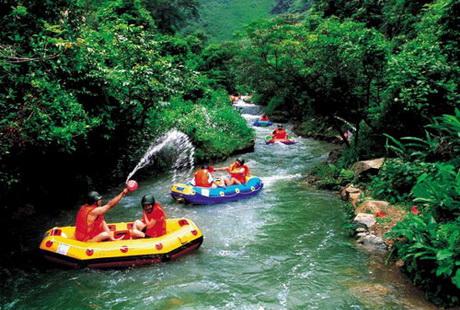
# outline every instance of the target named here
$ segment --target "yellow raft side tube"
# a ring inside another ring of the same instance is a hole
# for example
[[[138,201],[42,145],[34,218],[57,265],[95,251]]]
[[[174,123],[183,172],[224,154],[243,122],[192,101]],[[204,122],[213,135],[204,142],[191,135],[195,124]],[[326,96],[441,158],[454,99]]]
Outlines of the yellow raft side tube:
[[[176,183],[171,186],[171,191],[176,193],[180,193],[186,195],[195,195],[195,192],[192,185],[183,183]]]
[[[82,242],[75,239],[74,235],[75,227],[71,226],[63,227],[56,227],[47,231],[40,245],[40,250],[48,260],[72,267],[90,267],[97,268],[127,266],[147,264],[172,260],[195,249],[199,248],[203,240],[203,235],[199,228],[189,219],[182,218],[180,219],[166,219],[166,225],[167,233],[163,236],[152,238],[129,239],[129,230],[132,226],[132,222],[126,223],[125,222],[109,224],[109,226],[115,233],[115,237],[123,237],[124,239],[115,241],[97,242]]]

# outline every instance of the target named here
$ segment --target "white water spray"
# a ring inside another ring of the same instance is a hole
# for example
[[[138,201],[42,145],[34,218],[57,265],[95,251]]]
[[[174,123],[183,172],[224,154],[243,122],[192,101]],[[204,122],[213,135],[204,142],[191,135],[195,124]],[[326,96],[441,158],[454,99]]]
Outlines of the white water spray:
[[[151,163],[154,159],[154,156],[167,147],[172,147],[175,155],[177,156],[173,166],[173,182],[175,182],[179,171],[187,167],[189,168],[188,173],[194,170],[194,157],[195,149],[188,136],[182,132],[176,129],[172,129],[153,142],[136,166],[127,177],[126,182],[139,170]]]

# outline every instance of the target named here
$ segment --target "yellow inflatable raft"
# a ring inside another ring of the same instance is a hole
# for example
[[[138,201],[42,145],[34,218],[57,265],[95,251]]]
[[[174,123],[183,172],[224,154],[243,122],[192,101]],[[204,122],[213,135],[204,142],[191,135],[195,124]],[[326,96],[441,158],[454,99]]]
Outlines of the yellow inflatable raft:
[[[190,219],[168,219],[166,224],[167,234],[157,238],[131,239],[129,233],[133,223],[119,223],[109,224],[110,229],[115,232],[115,237],[119,238],[124,237],[120,240],[101,242],[82,242],[75,239],[74,235],[75,227],[71,226],[53,228],[47,231],[40,245],[40,250],[46,259],[60,264],[75,268],[85,267],[96,268],[104,268],[141,265],[163,262],[173,260],[200,247],[203,240],[202,232]]]

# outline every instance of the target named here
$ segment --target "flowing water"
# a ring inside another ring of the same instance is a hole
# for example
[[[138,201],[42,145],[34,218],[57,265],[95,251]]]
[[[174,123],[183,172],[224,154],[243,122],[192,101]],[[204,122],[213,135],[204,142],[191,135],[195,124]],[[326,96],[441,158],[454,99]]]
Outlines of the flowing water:
[[[255,152],[243,155],[254,174],[263,178],[265,187],[259,195],[251,199],[213,206],[186,206],[175,203],[169,196],[171,174],[141,182],[139,190],[129,195],[105,217],[110,221],[124,221],[139,218],[141,214],[140,199],[145,193],[153,193],[162,204],[169,217],[186,217],[191,219],[202,229],[205,239],[199,250],[174,262],[121,270],[66,270],[59,268],[36,266],[27,271],[17,270],[2,284],[1,309],[433,309],[430,305],[395,272],[382,265],[377,258],[357,247],[344,228],[347,223],[340,200],[332,193],[310,189],[302,181],[301,176],[316,163],[326,158],[330,145],[313,140],[298,138],[299,143],[294,145],[265,145],[263,138],[272,131],[267,128],[256,128],[256,141]],[[42,231],[52,226],[73,224],[75,214],[66,213],[43,224]],[[248,122],[257,119],[258,107],[250,104],[238,104]],[[105,198],[109,199],[117,193],[106,193]],[[231,159],[215,166],[231,164]]]
[[[176,181],[179,172],[185,168],[189,167],[189,173],[193,171],[194,165],[194,155],[195,149],[187,135],[175,129],[172,129],[160,137],[152,143],[134,169],[129,174],[126,180],[127,183],[135,174],[139,170],[152,163],[155,159],[155,155],[166,149],[170,151],[170,156],[175,158],[173,166],[173,181]]]

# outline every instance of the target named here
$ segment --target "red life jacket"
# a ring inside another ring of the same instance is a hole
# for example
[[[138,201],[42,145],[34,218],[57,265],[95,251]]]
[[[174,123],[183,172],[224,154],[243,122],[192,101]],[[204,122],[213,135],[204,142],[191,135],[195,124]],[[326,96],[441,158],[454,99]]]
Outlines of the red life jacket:
[[[269,120],[268,116],[264,115],[265,116],[261,116],[260,121],[269,121]]]
[[[194,176],[195,184],[196,186],[205,187],[210,187],[212,186],[212,182],[209,181],[209,171],[206,169],[201,169],[197,171]]]
[[[273,138],[276,139],[283,140],[287,139],[288,135],[286,131],[283,129],[275,129],[273,132]]]
[[[232,177],[236,179],[241,183],[243,184],[246,183],[246,177],[250,175],[250,170],[248,166],[247,165],[243,165],[239,167],[238,168],[236,163],[233,163],[228,170],[231,176]]]
[[[143,212],[144,216],[143,216],[142,221],[145,225],[144,217],[145,216],[150,220],[154,219],[157,222],[151,227],[146,229],[145,234],[149,237],[158,237],[166,234],[166,215],[164,211],[161,207],[159,203],[155,203],[151,212],[149,213]]]
[[[98,215],[94,221],[90,222],[88,218],[91,211],[98,207],[95,205],[90,205],[84,204],[79,210],[77,214],[75,228],[76,226],[75,232],[75,236],[77,240],[82,241],[86,241],[91,239],[99,234],[104,231],[103,223],[104,219],[104,215]]]

